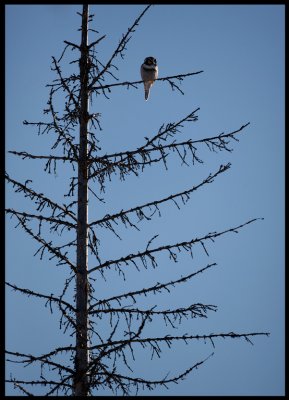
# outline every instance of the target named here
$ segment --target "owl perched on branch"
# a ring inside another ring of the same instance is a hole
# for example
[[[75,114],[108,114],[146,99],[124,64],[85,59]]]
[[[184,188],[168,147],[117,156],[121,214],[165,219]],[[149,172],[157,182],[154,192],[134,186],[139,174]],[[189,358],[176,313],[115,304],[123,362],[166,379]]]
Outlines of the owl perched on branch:
[[[145,98],[145,100],[148,100],[151,87],[158,76],[158,71],[157,60],[153,57],[149,57],[145,58],[144,62],[141,66],[141,77],[144,82]]]

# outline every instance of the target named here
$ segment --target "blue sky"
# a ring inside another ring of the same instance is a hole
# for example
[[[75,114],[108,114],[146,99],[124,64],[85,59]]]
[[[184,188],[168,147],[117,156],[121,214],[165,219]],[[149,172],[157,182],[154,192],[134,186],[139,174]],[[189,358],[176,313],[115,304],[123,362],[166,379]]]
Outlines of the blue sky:
[[[284,28],[285,6],[278,5],[157,5],[148,11],[128,44],[124,60],[117,59],[119,82],[140,80],[139,68],[146,56],[154,55],[159,63],[159,77],[204,70],[201,74],[185,79],[181,86],[186,95],[172,91],[167,82],[156,82],[152,89],[149,101],[145,102],[142,87],[128,89],[121,87],[112,88],[109,100],[101,96],[94,99],[91,111],[101,113],[102,132],[97,132],[103,154],[135,149],[145,143],[144,137],[152,137],[163,123],[176,122],[200,106],[199,121],[184,125],[178,140],[198,139],[236,130],[246,123],[251,123],[231,146],[235,151],[214,153],[204,146],[197,148],[204,164],[185,166],[174,154],[169,157],[167,172],[161,163],[148,168],[137,177],[131,176],[121,183],[116,176],[106,184],[105,205],[90,196],[90,220],[179,192],[198,184],[222,164],[233,163],[230,169],[193,194],[189,202],[178,210],[172,202],[161,207],[162,216],[139,224],[140,232],[119,227],[122,242],[109,232],[99,231],[102,259],[113,259],[144,249],[151,236],[159,234],[153,245],[171,244],[236,226],[254,218],[265,218],[239,230],[239,235],[229,234],[208,245],[209,258],[197,249],[194,261],[184,253],[176,264],[160,255],[158,269],[142,270],[138,273],[128,266],[125,283],[113,270],[104,282],[99,276],[95,284],[96,297],[103,298],[129,288],[136,290],[155,282],[166,282],[196,270],[214,261],[218,265],[171,292],[170,296],[162,294],[141,302],[141,306],[157,304],[160,309],[175,308],[201,302],[218,306],[218,312],[208,314],[208,318],[187,321],[175,331],[167,330],[163,321],[155,320],[148,333],[192,334],[270,332],[270,337],[256,337],[252,346],[243,340],[216,340],[214,350],[209,343],[178,344],[170,350],[164,349],[162,359],[153,361],[142,352],[134,371],[136,375],[156,379],[169,373],[177,374],[214,352],[214,356],[177,385],[154,390],[154,395],[284,395],[284,96]],[[49,135],[37,136],[37,130],[22,125],[23,120],[42,121],[49,91],[45,86],[56,78],[50,69],[52,56],[59,57],[63,49],[63,39],[79,44],[80,5],[8,5],[5,12],[6,37],[5,48],[6,91],[6,170],[11,177],[22,182],[32,178],[34,189],[62,203],[65,199],[71,174],[69,166],[58,165],[57,176],[45,174],[42,161],[20,160],[7,152],[11,150],[26,151],[35,154],[51,154],[53,139]],[[58,312],[51,314],[41,301],[26,297],[6,289],[6,346],[8,350],[38,354],[71,342],[71,338],[59,331]],[[33,255],[39,247],[19,228],[15,229],[16,221],[6,217],[6,281],[47,294],[59,294],[67,273],[64,267],[57,267],[46,257],[41,261]],[[107,61],[121,37],[143,9],[142,5],[93,5],[89,11],[96,15],[91,25],[99,34],[90,33],[90,42],[106,34],[97,51],[101,62]],[[9,185],[6,189],[6,206],[23,211],[35,211],[32,204],[20,194],[14,193]],[[28,379],[37,377],[39,369],[21,367],[8,363],[5,372]],[[9,385],[5,394],[20,395]],[[65,59],[62,68],[68,75],[74,66],[65,66]],[[97,394],[111,394],[108,390]],[[147,391],[138,394],[153,394]]]

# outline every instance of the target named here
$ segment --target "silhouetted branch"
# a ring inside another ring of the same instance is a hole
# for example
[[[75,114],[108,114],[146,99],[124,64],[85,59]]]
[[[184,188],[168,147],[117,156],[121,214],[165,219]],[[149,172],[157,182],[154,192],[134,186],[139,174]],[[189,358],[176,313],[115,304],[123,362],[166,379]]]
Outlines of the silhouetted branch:
[[[189,241],[181,242],[176,244],[170,245],[164,245],[157,248],[151,250],[147,250],[143,252],[139,252],[136,254],[130,254],[127,256],[114,260],[109,260],[98,266],[92,268],[87,272],[91,273],[114,265],[119,269],[119,265],[125,263],[127,266],[129,262],[133,262],[138,270],[138,267],[134,260],[140,258],[142,263],[145,268],[147,268],[147,257],[154,269],[158,265],[155,259],[152,255],[153,253],[162,251],[166,249],[169,253],[171,259],[176,262],[177,260],[177,254],[172,251],[174,249],[190,251],[192,257],[191,249],[194,244],[209,240],[214,241],[214,239],[227,233],[232,232],[238,233],[238,229],[240,229],[245,226],[251,223],[264,218],[255,218],[236,227],[225,230],[221,232],[213,232],[206,235],[200,238],[194,238]]]
[[[39,234],[35,235],[32,231],[32,230],[27,227],[26,221],[26,217],[22,216],[21,218],[18,214],[13,214],[18,220],[21,225],[26,232],[38,242],[42,245],[41,246],[36,252],[34,256],[39,252],[41,251],[40,259],[42,259],[43,255],[45,249],[47,249],[52,255],[51,259],[55,257],[61,260],[62,261],[58,261],[57,265],[59,266],[65,264],[66,264],[75,272],[76,272],[76,268],[75,267],[69,260],[66,256],[66,252],[64,256],[60,251],[60,247],[55,247],[57,246],[52,245],[52,241],[48,242],[43,239]],[[61,246],[64,247],[66,246]]]
[[[152,139],[148,139],[146,144],[135,150],[116,153],[90,159],[91,168],[95,170],[89,174],[89,179],[96,177],[103,188],[105,176],[109,176],[118,169],[122,180],[127,173],[132,172],[136,173],[140,167],[143,171],[144,166],[149,165],[156,161],[163,161],[166,168],[166,158],[169,154],[165,151],[171,150],[176,151],[183,163],[187,164],[186,160],[188,153],[192,155],[192,163],[196,162],[203,163],[203,161],[197,157],[196,152],[197,151],[196,144],[206,144],[210,150],[215,152],[224,150],[229,152],[233,151],[228,146],[231,139],[237,141],[235,135],[240,133],[249,123],[243,125],[237,130],[227,133],[222,133],[216,136],[195,140],[189,140],[182,142],[174,142],[170,144],[163,144],[168,138],[179,132],[178,128],[184,126],[181,124],[185,121],[195,121],[197,117],[192,115],[199,109],[196,109],[186,117],[176,123],[171,123],[161,127],[156,135]],[[161,156],[157,159],[151,160],[150,153],[158,152]],[[107,166],[103,168],[104,162],[107,162]],[[179,148],[184,152],[181,155]],[[141,157],[141,162],[136,158]],[[154,143],[158,138],[158,144]],[[96,162],[96,168],[93,166]],[[100,164],[98,168],[97,163]]]
[[[140,338],[146,323],[150,319],[148,314],[141,317],[141,321],[138,328],[136,332],[130,330],[125,334],[130,337],[128,340],[120,341],[111,341],[114,335],[118,325],[118,321],[115,326],[115,327],[112,331],[106,343],[101,343],[104,345],[103,348],[98,348],[101,350],[95,359],[93,353],[91,353],[92,361],[89,363],[87,371],[93,367],[93,366],[98,364],[101,359],[110,355],[110,353],[117,352],[123,352],[125,347],[129,347],[132,352],[131,344],[132,340],[137,340],[137,338]],[[116,346],[107,350],[107,346],[111,343],[115,343]],[[97,348],[99,347],[91,346],[90,351]]]
[[[225,139],[229,138],[238,141],[238,139],[234,136],[239,133],[246,127],[250,124],[249,122],[243,125],[237,130],[227,133],[222,133],[216,136],[209,137],[201,139],[195,140],[190,140],[183,142],[176,143],[174,142],[170,144],[166,145],[162,145],[163,149],[171,148],[175,146],[182,146],[190,143],[192,145],[203,143],[208,144],[210,149],[214,149],[225,150],[230,151],[227,146],[229,142],[228,143]],[[146,152],[158,151],[160,146],[156,146],[147,149],[148,143],[145,144],[145,145],[135,150],[116,153],[102,156],[97,158],[97,160],[100,159],[101,161],[116,157],[121,157],[136,154],[140,152],[140,150]],[[150,142],[156,139],[159,135],[159,133],[152,138]],[[177,123],[178,124],[184,120],[182,120]],[[170,132],[166,131],[165,134]],[[95,160],[91,160],[92,162]]]
[[[13,187],[17,186],[16,192],[24,192],[24,196],[29,198],[35,202],[38,206],[36,210],[41,211],[46,207],[50,207],[52,210],[52,218],[57,210],[59,210],[62,212],[57,216],[59,217],[63,216],[67,216],[71,217],[74,221],[77,221],[73,211],[69,210],[65,205],[60,205],[45,196],[41,193],[37,193],[32,189],[27,186],[28,183],[33,181],[28,180],[23,184],[13,179],[12,180],[6,172],[5,174],[5,178],[8,182],[12,183]]]
[[[53,104],[53,99],[54,89],[52,88],[50,92],[50,96],[47,104],[48,104],[49,108],[43,111],[46,113],[50,113],[53,119],[52,124],[51,122],[51,127],[58,136],[57,139],[52,147],[54,150],[61,142],[63,145],[63,153],[67,152],[69,157],[71,152],[76,160],[78,158],[78,146],[73,143],[74,137],[69,133],[69,129],[70,125],[74,126],[78,124],[79,112],[78,108],[72,111],[67,108],[67,112],[66,116],[58,117],[58,112],[55,111]],[[62,126],[60,122],[66,122],[66,126]],[[78,102],[73,98],[74,103]]]
[[[221,165],[218,171],[213,174],[211,174],[206,178],[199,184],[195,186],[190,189],[174,194],[162,199],[153,201],[142,205],[137,206],[125,211],[123,210],[117,213],[113,214],[109,214],[100,220],[94,221],[89,224],[90,227],[97,225],[107,228],[111,230],[116,234],[110,222],[115,222],[115,220],[120,220],[127,228],[127,224],[128,225],[135,228],[139,231],[139,228],[129,220],[128,214],[135,213],[138,218],[138,222],[144,219],[149,220],[157,211],[160,216],[158,205],[172,200],[177,207],[180,208],[176,200],[179,197],[184,205],[190,198],[190,194],[198,189],[204,185],[208,183],[212,183],[215,177],[229,169],[231,165],[229,162],[226,166]],[[148,208],[151,212],[149,216],[145,214],[143,209]]]
[[[199,340],[210,341],[214,348],[215,346],[213,340],[217,338],[224,338],[222,339],[230,338],[234,339],[239,338],[243,338],[251,344],[253,344],[250,338],[257,336],[268,336],[271,334],[267,332],[241,333],[242,334],[230,332],[228,333],[222,333],[206,335],[188,335],[176,336],[166,335],[165,337],[139,338],[132,338],[125,340],[112,341],[108,343],[100,344],[90,347],[90,350],[101,349],[109,347],[116,346],[114,349],[109,351],[115,351],[119,345],[138,343],[143,345],[148,344],[152,346],[156,345],[158,343],[166,343],[170,348],[172,342],[179,341],[183,341],[187,344],[187,340]]]
[[[30,159],[41,159],[58,160],[74,162],[78,162],[76,158],[61,156],[47,155],[49,156],[41,155],[34,155],[25,151],[18,152],[16,151],[9,151],[7,152],[18,156],[19,156],[23,159],[29,158]]]
[[[63,78],[61,70],[55,57],[52,57],[53,63],[54,65],[54,69],[57,73],[59,77],[61,84],[62,88],[68,93],[69,97],[69,101],[73,100],[72,101],[75,107],[74,113],[75,112],[79,112],[79,99],[80,98],[76,99],[74,94],[72,90],[69,87],[66,80]],[[51,107],[52,112],[53,114],[53,110]]]
[[[99,372],[99,368],[105,371],[104,375],[109,375],[111,381],[115,379],[114,383],[120,384],[119,379],[120,375],[116,373],[116,365],[114,360],[113,369],[110,373],[105,366],[105,369],[102,362],[100,364],[100,359],[113,353],[117,356],[122,356],[126,365],[124,353],[124,348],[128,345],[133,355],[133,344],[139,344],[144,348],[149,346],[152,352],[152,359],[156,354],[159,358],[162,351],[160,344],[165,343],[170,349],[173,343],[180,341],[186,344],[192,340],[202,340],[206,342],[209,341],[215,348],[214,340],[217,338],[243,338],[250,343],[253,344],[250,338],[256,336],[264,335],[268,336],[270,334],[264,332],[254,333],[235,334],[233,331],[228,333],[224,333],[205,335],[189,335],[185,334],[180,336],[172,336],[168,335],[164,337],[140,338],[134,338],[130,335],[129,339],[114,341],[111,340],[106,343],[104,343],[90,347],[90,350],[100,350],[100,354],[92,360],[89,367],[95,376],[97,372]],[[168,380],[165,379],[156,381],[151,381],[141,378],[142,383],[148,384],[159,384],[172,382],[183,378],[194,368],[203,362],[200,362],[191,367],[177,377],[172,378]],[[125,379],[132,380],[140,379],[121,375]],[[121,388],[123,391],[125,387],[122,382]],[[128,394],[129,388],[128,386],[128,392],[126,389],[124,393]],[[113,391],[113,388],[110,384],[110,387]],[[95,368],[98,366],[98,371]]]
[[[176,83],[173,82],[173,80],[177,80],[181,82],[184,78],[202,73],[202,72],[205,72],[201,70],[199,71],[189,73],[181,74],[166,77],[158,78],[154,81],[167,81],[170,85],[172,89],[172,90],[177,89],[180,93],[184,95],[184,93],[179,87]],[[126,86],[128,90],[130,86],[131,87],[137,88],[136,84],[137,85],[143,84],[143,80],[138,80],[140,81],[135,81],[133,82],[127,81],[119,83],[115,83],[97,86],[96,86],[89,90],[94,91],[101,90],[103,91],[108,90],[110,93],[110,88],[118,86]]]
[[[38,381],[22,381],[13,379],[11,380],[7,379],[9,380],[4,381],[7,382],[19,384],[37,385],[58,385],[60,382],[44,380]],[[65,383],[61,383],[61,385],[69,387],[72,387],[72,385]],[[29,394],[29,395],[34,396],[33,394]],[[17,386],[19,386],[18,384]]]
[[[9,208],[4,210],[7,212],[7,213],[21,217],[21,216],[25,218],[27,220],[31,219],[35,219],[41,222],[42,221],[46,221],[50,223],[51,224],[55,224],[49,229],[56,232],[59,226],[64,225],[68,230],[72,229],[76,229],[76,225],[66,221],[59,219],[51,217],[46,217],[40,214],[39,215],[23,212],[17,211]]]
[[[72,369],[64,365],[48,360],[49,356],[45,355],[37,357],[30,354],[25,354],[17,352],[13,352],[9,351],[5,351],[6,354],[14,356],[18,358],[23,358],[23,360],[19,360],[19,361],[7,359],[7,361],[14,363],[19,363],[29,365],[36,362],[41,362],[39,363],[50,365],[54,367],[55,367],[61,371],[65,371],[71,374],[75,373]],[[51,353],[51,355],[56,353],[56,351],[55,351]],[[63,351],[65,350],[60,350]]]
[[[14,384],[14,388],[18,388],[25,394],[29,396],[34,396],[33,394],[23,387],[20,383],[25,383],[25,384],[29,383],[29,382],[12,380],[8,380],[5,382],[12,382]]]
[[[169,322],[171,326],[175,328],[174,323],[177,319],[179,324],[181,323],[183,317],[187,318],[194,318],[198,317],[207,318],[206,311],[216,311],[217,307],[214,305],[205,305],[200,303],[196,303],[189,306],[170,310],[154,310],[150,309],[148,310],[143,310],[136,308],[115,308],[101,309],[90,312],[91,315],[101,316],[103,314],[115,315],[118,316],[123,314],[132,318],[135,314],[136,318],[138,318],[143,315],[149,315],[149,321],[153,321],[151,317],[155,316],[159,316],[163,317],[166,323]],[[131,324],[131,318],[130,321]]]
[[[196,369],[210,358],[215,353],[211,353],[207,358],[201,361],[196,363],[192,366],[179,375],[169,379],[164,378],[159,380],[152,380],[141,378],[125,376],[114,371],[110,372],[101,365],[101,369],[105,372],[98,372],[98,376],[105,376],[105,383],[111,386],[110,382],[114,382],[115,388],[111,387],[111,388],[117,395],[117,391],[120,387],[124,395],[128,395],[131,391],[131,385],[136,386],[136,396],[139,390],[139,386],[143,389],[147,388],[150,390],[154,389],[157,386],[165,386],[168,390],[167,384],[172,382],[177,383],[182,380],[194,369]],[[94,388],[100,383],[93,377],[91,383]]]
[[[112,64],[112,63],[115,58],[120,55],[122,59],[123,57],[123,53],[126,48],[126,46],[129,41],[131,37],[130,35],[134,32],[136,27],[138,26],[139,22],[143,16],[151,6],[152,5],[148,5],[144,10],[134,22],[127,32],[122,38],[119,43],[116,49],[104,67],[92,81],[89,86],[88,89],[90,91],[94,90],[93,85],[101,79],[105,73],[109,71],[111,67],[117,68]]]
[[[91,42],[88,46],[89,49],[96,45],[97,44],[107,36],[105,35],[104,35],[95,41]]]
[[[196,121],[198,117],[194,114],[200,109],[198,108],[191,112],[185,117],[175,123],[169,123],[165,125],[163,124],[158,131],[151,139],[145,138],[147,142],[142,146],[136,150],[98,157],[93,161],[101,163],[101,164],[108,161],[109,163],[106,168],[96,169],[92,163],[93,159],[91,157],[90,161],[91,167],[95,171],[89,174],[89,179],[97,176],[102,188],[105,174],[109,175],[114,172],[115,168],[119,168],[121,172],[121,179],[123,179],[125,174],[129,172],[133,172],[137,175],[137,171],[141,166],[143,171],[144,165],[150,165],[154,162],[163,161],[166,167],[166,161],[165,161],[167,154],[164,153],[163,149],[164,145],[162,143],[179,132],[179,128],[182,127],[184,122],[189,122]],[[152,160],[149,153],[157,150],[160,154],[160,158]],[[135,154],[141,157],[141,162],[134,157]],[[184,156],[182,156],[178,153],[182,159],[184,162]],[[197,158],[193,153],[193,158]],[[110,158],[112,158],[112,165]]]
[[[64,316],[67,320],[66,324],[66,328],[70,325],[74,328],[76,329],[75,321],[68,315],[67,310],[67,309],[71,312],[75,313],[76,309],[69,303],[63,300],[62,298],[64,294],[59,297],[55,297],[52,293],[50,296],[42,294],[42,293],[35,292],[29,289],[21,288],[15,285],[13,285],[7,282],[5,282],[7,286],[8,286],[17,291],[27,295],[28,297],[32,295],[32,296],[40,298],[47,300],[45,305],[46,307],[49,303],[51,314],[52,312],[52,303],[56,303],[58,305],[60,312],[61,310],[62,316],[60,322],[60,327],[62,324],[62,319]]]
[[[69,375],[65,377],[59,382],[55,382],[54,386],[50,391],[46,393],[46,397],[52,395],[55,391],[57,395],[59,390],[59,389],[63,391],[65,395],[67,395],[69,394],[68,390],[65,390],[66,387],[72,389],[72,391],[74,387],[73,384],[67,384],[66,381],[71,380],[72,382],[72,377],[73,376]],[[71,390],[70,393],[71,395]]]
[[[32,296],[40,298],[45,299],[47,300],[46,304],[54,302],[54,303],[61,304],[65,307],[69,309],[70,311],[75,312],[76,310],[71,304],[59,298],[54,296],[53,294],[49,295],[45,295],[37,292],[35,292],[29,289],[23,288],[19,288],[18,286],[5,282],[5,284],[15,290],[23,293],[29,296]]]
[[[80,46],[74,43],[70,42],[66,40],[64,40],[64,43],[70,46],[79,50],[80,50]]]
[[[96,303],[92,304],[89,308],[89,313],[98,306],[102,305],[109,308],[111,307],[110,302],[115,301],[121,306],[121,300],[129,299],[136,303],[135,296],[142,295],[147,296],[147,294],[151,293],[155,294],[160,292],[165,289],[166,291],[170,293],[169,286],[175,287],[176,284],[183,283],[187,281],[197,275],[212,267],[217,265],[216,263],[212,263],[207,265],[207,266],[192,273],[176,280],[165,283],[161,283],[157,282],[154,286],[148,288],[144,288],[140,290],[129,292],[119,295],[113,296],[113,297],[101,300],[97,300]]]

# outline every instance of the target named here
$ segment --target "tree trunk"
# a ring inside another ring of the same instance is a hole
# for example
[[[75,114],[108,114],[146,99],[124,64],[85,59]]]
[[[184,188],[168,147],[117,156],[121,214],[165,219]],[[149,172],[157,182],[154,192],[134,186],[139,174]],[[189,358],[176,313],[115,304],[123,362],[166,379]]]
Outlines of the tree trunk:
[[[87,311],[88,299],[88,286],[87,263],[88,256],[87,251],[87,232],[88,212],[87,151],[88,102],[88,49],[87,45],[88,35],[88,5],[83,5],[82,22],[82,36],[81,47],[80,70],[80,79],[81,83],[80,94],[80,130],[79,151],[78,174],[78,210],[77,233],[77,263],[76,286],[76,324],[77,328],[76,333],[75,377],[74,384],[74,392],[75,396],[88,396],[88,381],[86,372],[88,364],[88,315]]]

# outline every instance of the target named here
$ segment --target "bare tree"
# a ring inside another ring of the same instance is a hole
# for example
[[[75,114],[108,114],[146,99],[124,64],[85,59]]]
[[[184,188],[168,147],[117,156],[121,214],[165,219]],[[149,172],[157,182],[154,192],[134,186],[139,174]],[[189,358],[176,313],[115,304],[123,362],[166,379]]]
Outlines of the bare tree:
[[[96,220],[88,222],[88,191],[101,204],[106,182],[115,173],[124,181],[129,174],[138,174],[148,167],[162,162],[167,169],[167,160],[172,153],[176,154],[184,164],[204,162],[198,156],[198,146],[206,145],[212,152],[231,152],[230,141],[236,141],[248,124],[244,125],[232,132],[219,134],[197,140],[178,141],[177,136],[183,125],[197,121],[198,107],[180,120],[162,125],[141,147],[111,154],[101,154],[96,133],[101,127],[99,113],[89,113],[89,105],[95,95],[108,95],[114,87],[137,88],[143,81],[106,84],[107,76],[116,79],[114,62],[119,57],[123,58],[126,47],[141,19],[151,6],[146,7],[121,39],[114,52],[106,63],[101,63],[96,52],[97,44],[106,37],[102,36],[88,44],[89,23],[93,16],[89,14],[88,5],[83,5],[80,44],[65,41],[65,47],[59,59],[52,58],[53,70],[58,77],[49,86],[50,92],[48,107],[43,112],[49,116],[48,122],[25,122],[23,124],[38,127],[38,134],[50,133],[56,137],[52,146],[53,154],[37,155],[22,151],[9,151],[20,158],[41,160],[45,162],[44,170],[49,173],[56,170],[59,162],[70,163],[73,169],[77,168],[77,175],[71,179],[66,197],[70,202],[59,203],[31,188],[31,179],[22,184],[6,174],[6,179],[15,189],[36,204],[36,213],[29,213],[9,208],[5,210],[39,245],[38,253],[41,259],[45,253],[67,268],[68,275],[60,295],[41,293],[7,282],[7,286],[20,293],[44,300],[51,307],[56,306],[60,313],[60,327],[72,335],[74,343],[68,341],[67,346],[55,348],[46,354],[34,355],[7,350],[8,361],[28,365],[41,364],[40,378],[25,381],[12,377],[6,380],[27,395],[32,395],[30,387],[43,386],[46,395],[60,394],[82,396],[91,395],[101,388],[109,388],[113,393],[130,394],[132,389],[146,388],[152,389],[182,380],[192,371],[205,362],[208,357],[169,377],[150,379],[135,376],[128,358],[129,352],[134,360],[135,346],[151,350],[152,357],[161,355],[163,344],[170,346],[177,342],[208,341],[213,345],[218,338],[242,338],[250,342],[254,336],[270,334],[265,332],[197,334],[150,336],[144,334],[145,327],[156,318],[163,318],[167,326],[181,325],[183,318],[207,317],[207,313],[217,309],[216,305],[197,303],[174,309],[142,308],[137,304],[140,297],[154,295],[165,291],[170,292],[173,287],[186,282],[215,266],[213,262],[199,268],[190,274],[167,282],[156,282],[150,286],[123,292],[111,297],[101,298],[94,296],[95,277],[106,280],[105,272],[113,269],[124,279],[132,265],[141,273],[141,268],[157,268],[160,253],[167,254],[171,261],[177,262],[180,252],[186,252],[193,258],[193,249],[199,244],[208,256],[207,243],[215,241],[218,237],[238,231],[245,226],[255,222],[258,218],[252,219],[219,232],[215,231],[199,237],[190,238],[186,241],[153,247],[152,243],[157,236],[151,238],[144,249],[117,259],[102,260],[100,254],[100,241],[96,230],[100,228],[108,229],[119,238],[118,226],[122,224],[126,227],[139,230],[137,223],[159,214],[162,203],[173,202],[179,208],[180,204],[185,204],[196,190],[212,182],[219,176],[230,169],[230,163],[221,166],[195,186],[177,193],[104,216]],[[63,74],[60,63],[69,49],[79,54],[71,63],[78,67],[78,72],[67,77]],[[157,78],[159,82],[168,82],[172,89],[184,94],[179,85],[184,78],[202,73],[198,71],[174,76]],[[55,96],[64,91],[66,97],[61,114],[55,107]],[[46,240],[42,233],[44,224],[49,225],[53,240]],[[55,245],[55,233],[66,239],[62,245]],[[125,365],[130,372],[126,375],[121,372],[120,365]],[[75,290],[74,298],[67,292],[74,284]],[[95,262],[88,266],[88,256]],[[53,374],[50,370],[58,371],[58,379]],[[76,264],[72,261],[76,250]],[[105,329],[99,329],[100,324],[105,325]],[[98,318],[99,326],[94,322]],[[57,152],[60,147],[62,153]]]

